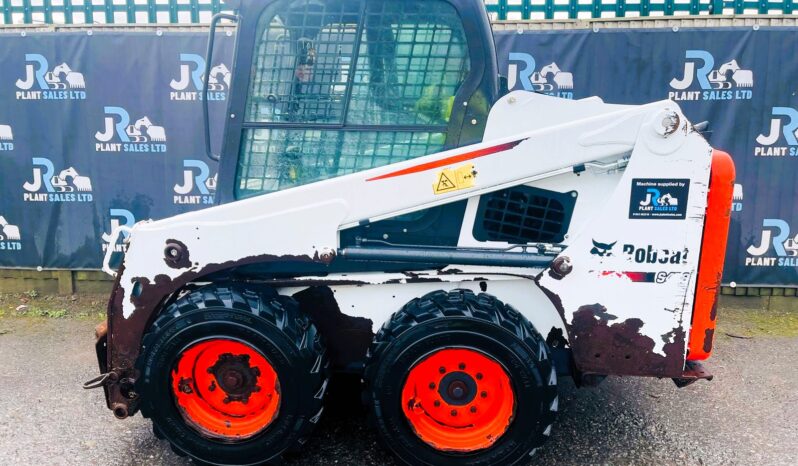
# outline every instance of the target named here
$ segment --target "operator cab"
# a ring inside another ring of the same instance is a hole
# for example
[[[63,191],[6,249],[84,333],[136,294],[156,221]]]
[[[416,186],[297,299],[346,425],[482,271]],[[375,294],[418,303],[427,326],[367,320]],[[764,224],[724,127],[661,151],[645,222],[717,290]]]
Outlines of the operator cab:
[[[245,0],[229,2],[239,16],[232,89],[221,159],[218,199],[222,203],[286,189],[434,153],[481,141],[489,109],[497,97],[498,72],[489,21],[481,0],[282,0],[266,1]],[[446,209],[434,208],[415,215],[414,220],[428,225],[440,218]]]

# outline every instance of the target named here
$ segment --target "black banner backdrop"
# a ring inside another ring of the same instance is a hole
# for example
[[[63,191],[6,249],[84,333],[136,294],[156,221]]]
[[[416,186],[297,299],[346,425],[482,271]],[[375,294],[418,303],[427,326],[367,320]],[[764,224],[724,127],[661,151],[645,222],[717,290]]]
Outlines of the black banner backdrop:
[[[217,166],[204,156],[200,94],[206,37],[203,33],[158,32],[30,33],[24,35],[0,34],[0,267],[99,269],[112,227],[203,208],[213,203]],[[570,31],[500,32],[496,36],[500,68],[512,87],[576,99],[597,95],[609,102],[635,104],[670,98],[677,102],[693,122],[709,121],[711,145],[733,154],[738,174],[724,281],[742,285],[791,286],[798,284],[798,210],[795,205],[798,156],[798,29],[765,27],[755,30],[749,28]],[[233,38],[220,33],[210,75],[213,140],[219,145],[229,84]]]

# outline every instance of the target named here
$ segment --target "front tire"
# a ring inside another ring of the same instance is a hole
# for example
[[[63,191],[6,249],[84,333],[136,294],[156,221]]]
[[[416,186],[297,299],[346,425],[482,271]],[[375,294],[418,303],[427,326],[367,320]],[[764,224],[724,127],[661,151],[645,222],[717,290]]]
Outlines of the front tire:
[[[328,381],[326,356],[319,334],[309,318],[301,314],[295,301],[264,287],[236,286],[211,286],[189,293],[167,307],[154,322],[143,340],[142,353],[137,364],[141,375],[136,387],[141,399],[141,413],[153,422],[154,431],[170,442],[177,453],[187,455],[203,463],[244,465],[278,461],[284,452],[296,449],[304,443],[321,415],[323,400]]]
[[[385,445],[408,465],[501,465],[515,464],[535,453],[550,434],[558,406],[556,372],[545,341],[526,319],[511,307],[486,294],[476,295],[468,290],[454,290],[450,292],[437,291],[411,301],[393,316],[378,333],[370,350],[364,379],[366,383],[364,397],[371,410],[373,421]]]

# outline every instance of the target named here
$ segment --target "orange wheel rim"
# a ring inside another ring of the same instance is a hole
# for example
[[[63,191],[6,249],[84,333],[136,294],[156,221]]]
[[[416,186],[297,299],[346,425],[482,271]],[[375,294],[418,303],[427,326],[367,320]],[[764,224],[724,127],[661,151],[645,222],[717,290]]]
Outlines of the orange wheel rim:
[[[185,421],[205,436],[230,441],[242,440],[253,436],[267,428],[277,416],[280,404],[280,383],[274,368],[263,355],[248,344],[226,339],[213,339],[194,344],[181,353],[172,371],[171,386],[176,403]]]
[[[480,352],[468,349],[443,349],[435,352],[416,364],[410,371],[402,390],[402,401],[403,411],[409,423],[418,437],[433,448],[445,451],[468,452],[484,449],[492,445],[506,432],[514,417],[515,399],[509,376],[498,362]]]

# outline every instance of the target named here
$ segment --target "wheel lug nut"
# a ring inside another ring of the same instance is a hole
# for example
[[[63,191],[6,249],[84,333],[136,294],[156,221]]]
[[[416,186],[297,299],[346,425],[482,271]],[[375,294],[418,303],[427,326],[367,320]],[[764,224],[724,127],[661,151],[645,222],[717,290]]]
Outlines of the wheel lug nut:
[[[457,416],[457,411],[453,409],[453,411],[452,409],[450,413],[451,415],[452,416]]]
[[[436,407],[440,407],[441,403],[439,400],[435,400],[434,402],[434,406]]]
[[[429,388],[432,389],[436,388],[434,387],[436,386],[434,382],[430,382],[429,384]]]
[[[486,391],[482,391],[480,394],[480,395],[482,398],[486,398],[488,394],[487,393]]]
[[[477,373],[476,375],[476,379],[478,380],[482,380],[483,376],[483,374],[481,373]]]
[[[439,373],[444,374],[446,371],[445,367],[441,366],[439,369]]]
[[[462,363],[462,361],[459,365],[459,369],[462,370],[464,370],[466,367],[465,363]]]
[[[476,406],[472,406],[470,409],[471,414],[472,413],[476,413],[477,412],[477,408]]]

